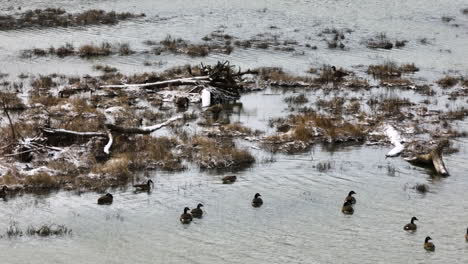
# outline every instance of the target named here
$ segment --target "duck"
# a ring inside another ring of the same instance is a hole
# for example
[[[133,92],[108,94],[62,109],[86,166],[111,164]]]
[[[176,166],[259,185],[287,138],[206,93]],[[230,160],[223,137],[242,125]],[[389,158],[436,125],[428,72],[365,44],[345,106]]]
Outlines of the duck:
[[[354,198],[352,195],[357,193],[353,192],[355,191],[350,191],[348,195],[345,200],[345,202],[348,201],[352,204],[355,204],[356,202],[355,196]]]
[[[341,70],[337,70],[335,66],[332,66],[331,68],[333,72],[334,76],[336,79],[340,79],[344,77],[345,76],[350,75],[346,72]]]
[[[252,201],[252,206],[254,207],[258,207],[262,206],[263,202],[262,198],[259,197],[262,196],[258,193],[256,193]]]
[[[435,251],[435,245],[431,242],[428,241],[433,239],[432,238],[428,236],[425,239],[424,245],[424,249],[427,251]]]
[[[97,202],[100,205],[108,205],[112,204],[113,200],[113,198],[112,194],[109,193],[105,194],[106,195],[100,197]]]
[[[133,187],[135,187],[137,191],[149,191],[151,190],[151,186],[152,184],[154,189],[154,184],[152,180],[151,179],[147,181],[147,183],[133,185]]]
[[[414,223],[415,219],[417,222],[418,220],[417,218],[413,216],[411,219],[411,222],[407,224],[404,226],[404,230],[413,232],[416,231],[417,227],[418,226]]]
[[[183,224],[189,224],[192,220],[193,219],[191,214],[187,212],[190,210],[188,207],[186,207],[184,208],[184,212],[180,217],[180,222]]]
[[[203,214],[203,212],[201,208],[202,207],[204,207],[203,204],[200,203],[196,206],[198,207],[191,210],[191,215],[195,218],[202,218]]]
[[[223,184],[230,184],[234,183],[237,179],[237,176],[226,176],[222,178]]]
[[[6,198],[7,193],[8,189],[8,188],[7,186],[3,186],[1,190],[0,191],[0,198]]]
[[[465,238],[468,243],[468,227],[467,229],[467,233],[466,231]]]
[[[345,202],[342,207],[342,213],[346,214],[351,215],[354,213],[354,208],[353,210],[352,203],[349,201],[345,201]]]

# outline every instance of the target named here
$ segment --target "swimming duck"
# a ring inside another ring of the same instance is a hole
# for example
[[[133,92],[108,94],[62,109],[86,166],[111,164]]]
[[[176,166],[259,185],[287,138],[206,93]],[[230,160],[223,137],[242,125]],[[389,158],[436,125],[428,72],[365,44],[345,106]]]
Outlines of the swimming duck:
[[[200,203],[196,206],[198,207],[191,210],[191,215],[195,218],[201,218],[203,214],[203,212],[201,208],[202,206],[203,208],[203,204]]]
[[[352,204],[355,204],[356,203],[356,199],[351,195],[356,194],[354,191],[350,191],[348,195],[345,200],[345,202],[348,201]]]
[[[346,214],[350,215],[354,213],[354,210],[352,206],[352,203],[348,201],[345,201],[345,202],[342,207],[342,211],[345,215]]]
[[[252,206],[254,207],[258,207],[262,206],[263,202],[262,198],[259,197],[262,196],[258,193],[256,193],[253,200],[252,201]]]
[[[350,75],[346,72],[341,70],[337,70],[335,66],[330,67],[332,68],[334,76],[336,79],[340,79],[344,77],[345,76]]]
[[[404,230],[413,232],[416,231],[417,227],[415,223],[414,222],[415,220],[419,221],[418,220],[417,218],[413,216],[411,219],[411,222],[409,223],[404,226]]]
[[[138,191],[149,191],[151,190],[151,186],[152,184],[154,188],[154,184],[152,180],[150,180],[152,179],[148,180],[146,184],[139,184],[133,185],[137,190]]]
[[[180,216],[180,220],[182,224],[189,224],[192,220],[193,219],[191,214],[187,212],[190,210],[188,207],[185,207],[184,209],[184,213]]]
[[[113,200],[113,198],[112,194],[108,193],[105,195],[100,197],[97,202],[98,202],[99,205],[108,205],[112,204]]]
[[[465,234],[465,238],[468,243],[468,227],[467,229],[467,233]]]
[[[8,187],[7,186],[3,186],[1,190],[0,191],[0,198],[5,198],[7,194]]]
[[[435,245],[431,242],[428,241],[433,239],[432,238],[428,236],[425,239],[424,245],[424,249],[428,251],[435,251]]]
[[[223,184],[230,184],[234,183],[237,179],[237,177],[235,176],[226,176],[222,178]]]

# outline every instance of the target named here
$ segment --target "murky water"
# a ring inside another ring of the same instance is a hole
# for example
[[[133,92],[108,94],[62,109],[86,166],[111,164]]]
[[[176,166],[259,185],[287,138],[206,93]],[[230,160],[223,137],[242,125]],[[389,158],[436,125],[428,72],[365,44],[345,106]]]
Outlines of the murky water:
[[[426,170],[411,166],[400,158],[384,159],[389,148],[372,146],[350,146],[329,150],[318,146],[308,153],[296,155],[273,155],[251,148],[257,159],[257,166],[237,173],[239,181],[232,185],[221,185],[221,177],[230,173],[210,173],[192,168],[182,173],[155,172],[151,175],[156,187],[152,193],[134,193],[132,188],[114,189],[114,204],[110,206],[97,206],[97,193],[58,192],[44,196],[25,195],[0,202],[0,235],[14,221],[25,230],[30,225],[55,223],[65,225],[73,230],[72,236],[44,238],[30,237],[0,238],[0,263],[180,263],[184,261],[191,263],[465,263],[468,258],[468,244],[464,240],[468,219],[466,160],[468,140],[459,138],[454,143],[461,151],[444,158],[451,175],[447,178],[431,178]],[[133,1],[0,1],[0,12],[12,12],[8,7],[41,8],[54,6],[76,11],[91,8],[113,9],[119,11],[145,12],[147,17],[141,20],[124,22],[112,27],[69,28],[0,32],[0,72],[9,73],[12,80],[20,73],[43,74],[57,72],[67,74],[92,73],[93,60],[45,58],[22,59],[18,56],[21,49],[56,46],[72,41],[76,46],[85,43],[106,41],[129,42],[136,51],[145,49],[142,41],[148,39],[160,40],[168,34],[195,41],[224,25],[226,33],[246,39],[258,33],[275,31],[285,39],[295,39],[301,44],[317,45],[319,49],[312,51],[302,46],[296,49],[305,51],[305,55],[298,56],[291,53],[238,48],[230,55],[215,54],[203,59],[174,56],[137,55],[129,57],[110,57],[99,61],[116,67],[125,72],[158,71],[170,66],[228,59],[234,64],[244,67],[279,65],[301,74],[309,67],[330,64],[353,68],[390,59],[399,62],[413,62],[422,69],[415,76],[429,81],[439,78],[446,70],[457,70],[467,75],[468,16],[461,15],[460,9],[468,6],[467,1],[366,1],[362,0],[324,1]],[[266,129],[269,118],[287,115],[283,94],[268,90],[264,92],[244,95],[242,112],[234,118],[254,128]],[[406,48],[392,51],[368,50],[360,42],[378,32],[385,32],[392,38],[410,40]],[[349,28],[355,31],[346,37],[349,51],[329,50],[317,34],[326,27]],[[193,207],[200,202],[205,205],[206,216],[185,227],[177,219],[185,206]],[[344,198],[350,190],[354,190],[358,201],[353,216],[343,216],[340,210]],[[402,229],[414,214],[420,220],[416,234],[407,234]],[[422,247],[425,235],[431,235],[437,248],[435,253],[426,253]],[[253,209],[249,203],[256,192],[262,193],[265,203],[261,209]],[[431,191],[423,195],[410,188],[417,183],[427,183]],[[442,23],[439,18],[444,15],[454,16],[458,27]],[[145,60],[168,62],[162,66],[152,67],[142,66]],[[330,170],[319,171],[318,164],[330,162]],[[431,44],[423,45],[417,41],[421,38],[428,38]],[[467,128],[468,123],[460,122],[460,127]],[[317,95],[309,91],[309,99]],[[412,98],[423,99],[411,93]]]

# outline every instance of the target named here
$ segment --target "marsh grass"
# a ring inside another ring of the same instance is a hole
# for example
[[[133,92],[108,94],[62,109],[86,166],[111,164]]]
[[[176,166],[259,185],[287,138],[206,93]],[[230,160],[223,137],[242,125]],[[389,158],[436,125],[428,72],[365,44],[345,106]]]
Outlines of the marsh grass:
[[[314,167],[320,172],[324,172],[329,171],[332,167],[331,162],[329,161],[325,162],[321,162],[317,163],[318,164]]]
[[[303,94],[289,96],[285,98],[284,99],[285,102],[289,104],[304,104],[308,102],[310,102],[309,101],[306,96],[306,95],[302,93]]]
[[[380,33],[375,36],[369,39],[366,44],[368,48],[375,49],[391,49],[393,48],[393,44],[392,43],[388,38],[385,33]]]
[[[25,177],[25,184],[28,188],[29,189],[56,189],[60,187],[60,182],[57,177],[56,177],[44,172],[43,172],[33,175]]]
[[[92,9],[79,13],[67,13],[64,9],[58,8],[48,8],[42,9],[29,10],[14,16],[9,15],[5,16],[0,16],[0,30],[12,30],[24,28],[30,28],[35,27],[39,28],[56,27],[71,27],[93,25],[113,25],[121,21],[144,16],[144,14],[134,14],[126,12],[122,13],[118,13],[113,11],[107,12],[103,10]]]
[[[243,168],[248,167],[255,162],[255,157],[246,150],[236,148],[232,142],[224,140],[217,141],[213,139],[196,136],[190,139],[191,145],[196,147],[190,149],[190,153],[188,153],[193,161],[202,169],[214,169],[237,168]]]
[[[24,231],[20,228],[18,223],[14,221],[11,221],[6,231],[5,236],[10,239],[12,238],[21,237],[24,235],[31,236],[39,236],[43,237],[56,236],[63,236],[72,234],[72,230],[67,227],[63,225],[59,225],[53,224],[43,225],[35,227],[36,226],[31,225]]]
[[[89,44],[83,45],[79,47],[78,54],[81,57],[87,58],[101,56],[108,56],[112,54],[112,47],[110,43],[106,42],[102,43],[100,44],[102,45]]]
[[[385,61],[383,64],[371,65],[368,66],[367,73],[377,78],[383,78],[381,79],[390,78],[394,78],[399,77],[404,73],[413,73],[419,70],[413,63],[409,64],[398,65],[398,64],[392,61]]]
[[[450,88],[456,85],[457,85],[460,80],[460,79],[454,76],[450,76],[448,75],[436,81],[437,84],[443,88]]]

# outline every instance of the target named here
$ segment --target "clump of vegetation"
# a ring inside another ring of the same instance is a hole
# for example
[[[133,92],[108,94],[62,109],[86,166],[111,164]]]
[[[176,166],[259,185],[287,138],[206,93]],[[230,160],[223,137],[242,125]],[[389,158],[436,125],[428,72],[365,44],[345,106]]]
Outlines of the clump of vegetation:
[[[465,8],[461,10],[461,13],[465,15],[468,15],[468,8]]]
[[[330,170],[332,167],[330,162],[328,161],[326,162],[320,162],[315,166],[318,171],[320,172],[324,172]]]
[[[55,236],[59,236],[70,235],[72,234],[72,230],[63,225],[58,225],[54,224],[44,225],[37,227],[30,225],[25,232],[19,227],[17,222],[11,222],[6,232],[6,236],[9,238],[20,237],[24,235],[33,236],[37,235],[42,237]]]
[[[130,44],[128,43],[122,43],[118,45],[118,51],[119,55],[123,56],[127,56],[135,53],[135,51],[134,51],[130,48]]]
[[[438,84],[443,88],[449,88],[454,86],[458,84],[459,80],[459,78],[452,76],[444,76],[444,77],[438,80],[437,83]]]
[[[407,63],[409,64],[404,64],[399,67],[399,70],[403,73],[413,73],[419,71],[419,68],[414,65],[416,64],[412,63]]]
[[[379,78],[388,78],[397,77],[401,76],[401,71],[396,63],[390,61],[386,61],[385,63],[378,65],[369,65],[367,72],[369,74]]]
[[[304,104],[308,102],[309,101],[306,96],[305,94],[298,94],[300,95],[295,95],[284,98],[284,101],[289,104]]]
[[[97,64],[99,65],[94,65],[93,68],[97,70],[103,71],[105,73],[110,73],[119,71],[117,69],[117,68],[109,66],[110,65],[105,65]]]
[[[356,78],[352,78],[343,84],[346,86],[354,90],[362,89],[366,89],[370,88],[370,84],[369,83],[366,79]]]
[[[78,54],[81,57],[85,57],[87,58],[99,56],[108,56],[112,54],[112,47],[110,43],[106,42],[104,42],[99,46],[92,44],[87,44],[79,47]]]
[[[24,110],[26,107],[22,101],[17,95],[16,93],[2,92],[0,92],[0,100],[1,106],[3,110]]]
[[[39,78],[32,80],[31,85],[33,88],[38,89],[49,89],[49,88],[57,86],[57,83],[53,81],[52,77],[50,76],[46,76],[40,75]]]
[[[443,22],[448,23],[454,20],[455,20],[455,18],[451,16],[442,16],[441,19]]]
[[[67,13],[64,9],[56,8],[49,8],[45,9],[41,9],[29,10],[15,16],[0,16],[0,30],[11,30],[35,27],[43,28],[50,27],[68,27],[92,25],[112,25],[116,24],[120,21],[145,16],[144,14],[118,13],[113,11],[109,12],[102,10],[91,9],[80,13]]]
[[[199,165],[200,168],[205,169],[242,168],[247,167],[255,162],[254,156],[244,149],[237,149],[232,141],[221,140],[217,141],[213,139],[195,136],[195,137],[191,138],[191,148],[187,149],[188,154],[195,163]]]
[[[190,44],[186,41],[180,38],[175,38],[168,34],[165,39],[160,42],[163,47],[156,47],[152,50],[157,54],[159,54],[163,51],[168,51],[175,54],[186,54],[192,57],[203,57],[207,55],[212,52],[217,52],[226,54],[230,54],[233,50],[233,49],[229,40],[223,45],[213,43],[205,44]]]
[[[429,188],[427,184],[423,184],[417,183],[419,184],[416,184],[413,188],[417,191],[421,193],[425,193],[429,191]]]
[[[368,48],[375,49],[379,49],[377,48],[384,49],[391,49],[393,48],[393,44],[387,37],[385,33],[379,33],[374,37],[368,40],[366,44]]]
[[[352,124],[337,117],[329,116],[310,111],[308,112],[289,116],[287,121],[294,129],[292,134],[276,136],[270,136],[265,139],[266,142],[278,142],[299,141],[305,143],[304,147],[306,148],[316,140],[332,143],[351,141],[362,141],[365,137],[367,129],[363,126],[358,124]]]
[[[52,53],[62,58],[68,56],[74,55],[75,53],[75,49],[73,45],[74,44],[68,43],[64,44],[66,45],[61,46],[56,49],[54,49],[54,53]],[[50,53],[50,48],[49,51]]]
[[[51,176],[50,174],[43,172],[34,175],[28,176],[25,179],[25,184],[28,189],[56,189],[60,187],[60,182],[59,182],[57,177]]]
[[[307,77],[297,76],[290,74],[286,72],[280,67],[262,67],[254,70],[258,72],[259,76],[262,80],[270,82],[270,83],[274,82],[279,83],[291,83],[304,82],[308,82],[311,80]]]

